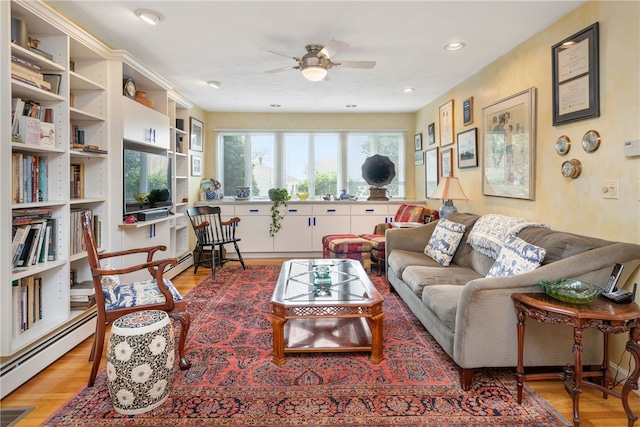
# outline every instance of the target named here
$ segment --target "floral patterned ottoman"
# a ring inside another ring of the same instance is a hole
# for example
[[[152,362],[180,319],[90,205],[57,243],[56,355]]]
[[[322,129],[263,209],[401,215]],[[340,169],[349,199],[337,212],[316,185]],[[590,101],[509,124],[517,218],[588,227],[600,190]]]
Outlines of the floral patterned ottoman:
[[[106,368],[109,393],[115,409],[119,413],[128,415],[145,413],[161,405],[167,398],[172,387],[175,356],[173,330],[167,313],[159,310],[145,310],[126,315],[116,320],[112,326]]]
[[[337,234],[335,235],[326,235],[322,237],[323,251],[323,258],[351,259],[360,261],[367,273],[371,273],[371,242],[354,234]]]

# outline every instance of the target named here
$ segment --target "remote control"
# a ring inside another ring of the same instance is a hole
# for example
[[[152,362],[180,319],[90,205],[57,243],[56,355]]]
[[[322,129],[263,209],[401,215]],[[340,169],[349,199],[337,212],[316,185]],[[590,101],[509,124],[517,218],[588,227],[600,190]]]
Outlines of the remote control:
[[[615,292],[617,283],[621,274],[623,267],[623,265],[619,264],[615,264],[615,265],[610,276],[608,281],[603,291],[605,293],[610,293]]]

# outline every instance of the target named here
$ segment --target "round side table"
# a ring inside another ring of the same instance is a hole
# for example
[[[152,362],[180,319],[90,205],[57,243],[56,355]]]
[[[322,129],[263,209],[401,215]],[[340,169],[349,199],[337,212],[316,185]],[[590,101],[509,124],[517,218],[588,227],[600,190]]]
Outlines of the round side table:
[[[106,368],[109,393],[115,409],[118,413],[129,415],[145,413],[161,405],[167,398],[172,387],[175,356],[173,330],[167,313],[159,310],[146,310],[126,315],[116,320],[112,326]]]

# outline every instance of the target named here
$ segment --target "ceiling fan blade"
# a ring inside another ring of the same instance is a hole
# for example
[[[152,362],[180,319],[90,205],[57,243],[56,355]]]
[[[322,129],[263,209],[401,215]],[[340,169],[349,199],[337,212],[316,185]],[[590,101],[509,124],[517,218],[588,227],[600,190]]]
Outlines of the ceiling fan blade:
[[[299,57],[297,57],[281,51],[273,49],[266,49],[268,52],[282,56],[293,59],[297,61],[299,61],[302,59]]]
[[[291,69],[295,69],[297,67],[290,66],[286,66],[288,67],[283,67],[281,68],[264,71],[264,73],[276,73],[289,70]]]
[[[376,63],[376,61],[348,61],[344,60],[346,61],[334,62],[333,61],[333,66],[337,66],[351,68],[355,68],[370,69],[375,67]]]
[[[328,58],[330,58],[342,50],[349,46],[348,43],[338,40],[333,39],[318,53],[318,57],[324,55]]]

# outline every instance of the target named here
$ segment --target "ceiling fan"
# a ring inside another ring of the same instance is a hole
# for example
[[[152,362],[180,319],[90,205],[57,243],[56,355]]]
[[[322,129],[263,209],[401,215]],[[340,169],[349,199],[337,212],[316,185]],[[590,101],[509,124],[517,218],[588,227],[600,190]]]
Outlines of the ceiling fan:
[[[293,56],[276,50],[268,49],[269,52],[294,59],[298,64],[291,67],[286,67],[265,71],[265,73],[275,73],[292,69],[301,70],[304,77],[311,81],[320,81],[328,78],[328,70],[334,67],[342,67],[371,69],[376,65],[376,61],[351,61],[345,60],[332,62],[332,57],[339,52],[349,46],[346,42],[333,39],[325,46],[314,44],[309,44],[304,48],[308,51],[304,56],[300,57]]]

